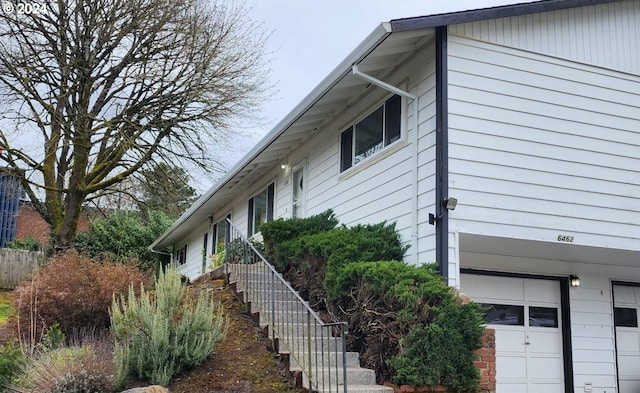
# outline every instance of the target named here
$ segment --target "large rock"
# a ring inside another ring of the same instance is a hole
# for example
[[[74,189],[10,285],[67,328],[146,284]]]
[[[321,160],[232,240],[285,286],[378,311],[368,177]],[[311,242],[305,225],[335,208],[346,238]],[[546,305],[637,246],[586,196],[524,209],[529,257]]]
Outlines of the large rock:
[[[153,385],[151,386],[129,389],[122,392],[120,393],[170,393],[170,392],[167,388],[157,385]]]

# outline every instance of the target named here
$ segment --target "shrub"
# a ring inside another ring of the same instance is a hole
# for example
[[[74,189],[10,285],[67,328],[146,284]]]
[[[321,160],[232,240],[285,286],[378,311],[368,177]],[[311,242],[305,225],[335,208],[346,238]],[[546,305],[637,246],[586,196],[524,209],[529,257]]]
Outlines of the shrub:
[[[16,316],[23,340],[28,332],[33,345],[46,328],[57,323],[61,331],[67,336],[73,335],[75,330],[92,329],[106,329],[109,325],[109,308],[114,294],[125,293],[131,283],[138,285],[147,277],[135,267],[105,261],[101,263],[95,262],[72,250],[51,258],[45,267],[35,272],[31,279],[20,284],[14,291],[13,306]]]
[[[324,304],[327,298],[335,297],[335,275],[341,266],[357,261],[374,261],[381,260],[402,259],[408,247],[401,245],[399,236],[395,229],[395,224],[380,223],[372,225],[359,225],[351,227],[342,227],[316,233],[309,233],[303,230],[298,231],[292,230],[282,233],[303,233],[303,235],[284,242],[276,246],[268,246],[276,240],[270,238],[270,232],[263,234],[265,241],[265,248],[268,255],[272,255],[278,259],[274,262],[279,271],[283,272],[292,285],[315,307],[325,308]],[[316,222],[324,220],[328,222],[323,228],[333,225],[333,214],[324,216],[317,216],[310,219],[313,225],[305,223],[305,219],[296,219],[295,222],[307,227],[318,229],[323,227]],[[263,228],[269,225],[265,224]]]
[[[5,391],[6,388],[24,367],[26,363],[26,359],[19,345],[12,341],[0,346],[0,391]]]
[[[478,372],[473,365],[474,351],[481,346],[480,339],[483,329],[479,305],[473,303],[463,304],[454,290],[448,287],[437,273],[435,265],[412,266],[398,260],[372,263],[354,263],[343,266],[336,274],[336,294],[341,291],[335,300],[332,312],[347,320],[350,333],[350,344],[360,350],[364,365],[375,369],[379,380],[391,379],[398,384],[423,385],[444,385],[453,391],[475,391],[479,380]],[[388,363],[379,360],[388,358]]]
[[[298,238],[309,235],[321,233],[328,231],[334,228],[338,225],[338,221],[331,209],[324,212],[307,218],[279,219],[263,224],[259,228],[264,240],[265,254],[265,258],[270,261],[279,262],[287,260],[290,255],[289,245]]]
[[[116,361],[120,383],[124,382],[129,375],[135,375],[139,378],[160,385],[166,385],[173,375],[197,365],[212,354],[215,344],[221,341],[226,334],[227,322],[222,313],[222,307],[214,304],[213,299],[205,291],[201,291],[196,302],[186,299],[186,286],[181,283],[179,275],[172,270],[160,274],[156,281],[156,292],[154,298],[142,288],[137,299],[132,286],[127,297],[121,296],[119,300],[114,298],[111,310],[112,331],[116,339]]]
[[[100,340],[80,346],[63,347],[53,350],[35,353],[28,364],[24,371],[16,381],[16,386],[12,387],[10,391],[38,393],[108,393],[114,391],[114,367],[113,360],[110,355],[112,348],[105,340]]]
[[[92,257],[104,255],[117,261],[137,259],[143,270],[151,269],[158,270],[160,265],[168,263],[168,259],[161,254],[151,252],[147,247],[155,240],[170,226],[172,221],[164,212],[150,211],[146,220],[138,212],[124,211],[118,211],[105,218],[96,220],[91,223],[88,232],[82,232],[77,235],[76,242],[76,248]]]
[[[21,239],[16,239],[6,244],[6,248],[13,249],[18,249],[32,251],[39,251],[43,248],[39,241],[29,234],[25,239],[19,240]]]

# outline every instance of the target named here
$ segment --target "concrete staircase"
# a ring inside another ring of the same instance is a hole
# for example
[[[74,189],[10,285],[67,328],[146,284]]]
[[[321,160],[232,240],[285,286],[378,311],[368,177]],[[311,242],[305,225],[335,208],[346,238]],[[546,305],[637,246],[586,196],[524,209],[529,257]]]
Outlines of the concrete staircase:
[[[298,385],[312,392],[325,393],[393,393],[393,388],[377,385],[374,371],[359,366],[359,354],[355,352],[346,352],[343,332],[347,329],[345,324],[324,324],[319,317],[281,277],[265,261],[252,264],[227,265],[227,280],[247,305],[247,309],[273,341],[274,347],[288,363]]]

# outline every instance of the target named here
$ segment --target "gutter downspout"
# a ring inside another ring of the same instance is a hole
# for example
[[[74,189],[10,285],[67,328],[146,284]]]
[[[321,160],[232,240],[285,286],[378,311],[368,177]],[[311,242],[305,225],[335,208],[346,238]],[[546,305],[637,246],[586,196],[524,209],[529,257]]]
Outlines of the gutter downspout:
[[[353,75],[361,78],[373,84],[393,93],[406,98],[412,101],[412,108],[413,114],[411,127],[413,131],[411,140],[412,152],[412,160],[411,183],[412,190],[411,205],[412,226],[411,243],[411,248],[413,251],[413,265],[419,265],[418,250],[418,159],[418,97],[412,94],[371,76],[359,71],[357,64],[353,64],[352,69]]]
[[[439,268],[439,273],[448,284],[449,270],[449,244],[448,240],[449,224],[449,213],[445,206],[445,202],[448,197],[448,79],[447,75],[448,67],[447,60],[448,56],[447,49],[447,26],[438,26],[436,30],[436,147],[436,179],[435,192],[436,196],[435,205],[436,217],[439,217],[435,222],[436,250],[436,258]]]

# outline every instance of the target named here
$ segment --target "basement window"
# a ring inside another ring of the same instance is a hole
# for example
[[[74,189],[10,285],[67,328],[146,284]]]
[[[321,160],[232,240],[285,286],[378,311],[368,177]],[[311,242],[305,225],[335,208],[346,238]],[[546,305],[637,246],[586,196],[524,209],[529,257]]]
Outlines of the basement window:
[[[248,236],[251,236],[258,232],[260,225],[273,220],[274,204],[274,193],[275,187],[273,182],[269,186],[248,200],[248,225],[247,232]]]
[[[399,95],[393,95],[380,106],[350,126],[342,132],[340,144],[341,148],[341,157],[340,168],[341,172],[346,170],[382,150],[397,141],[401,139],[401,104],[402,100]]]

